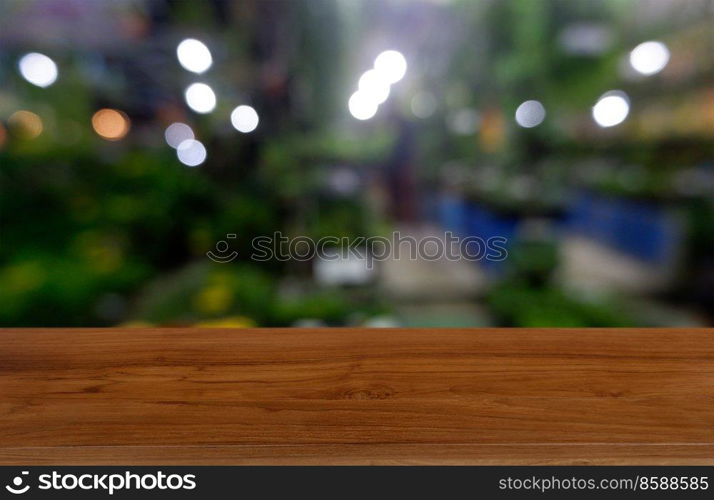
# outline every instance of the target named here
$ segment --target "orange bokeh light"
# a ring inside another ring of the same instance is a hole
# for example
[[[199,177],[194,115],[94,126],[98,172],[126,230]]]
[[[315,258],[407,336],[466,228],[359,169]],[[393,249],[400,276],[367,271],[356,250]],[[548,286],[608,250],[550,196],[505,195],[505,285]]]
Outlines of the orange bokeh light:
[[[36,114],[32,112],[24,110],[20,110],[12,114],[8,119],[8,125],[23,138],[33,139],[39,136],[43,130],[43,124],[41,118]]]
[[[128,132],[130,128],[130,122],[126,114],[120,111],[113,109],[104,108],[97,111],[92,118],[92,125],[96,133],[105,139],[114,141],[122,139]]]

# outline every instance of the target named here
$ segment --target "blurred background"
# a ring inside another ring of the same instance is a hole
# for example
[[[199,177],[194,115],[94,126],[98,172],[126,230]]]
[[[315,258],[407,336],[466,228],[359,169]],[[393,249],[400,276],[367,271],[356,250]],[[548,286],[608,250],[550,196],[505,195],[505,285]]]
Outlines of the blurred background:
[[[0,0],[0,325],[9,326],[197,325],[202,326],[697,326],[714,324],[714,1],[699,0]],[[259,235],[354,236],[390,235],[394,231],[420,238],[451,231],[462,236],[507,236],[509,257],[501,262],[386,260],[370,272],[352,262],[250,261],[250,240]],[[226,265],[205,256],[208,251],[239,256]]]

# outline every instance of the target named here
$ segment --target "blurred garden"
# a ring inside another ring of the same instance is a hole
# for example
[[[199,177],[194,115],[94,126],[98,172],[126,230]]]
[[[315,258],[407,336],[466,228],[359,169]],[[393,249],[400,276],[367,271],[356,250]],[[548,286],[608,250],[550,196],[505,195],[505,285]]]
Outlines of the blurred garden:
[[[7,326],[593,326],[700,326],[714,324],[714,1],[695,0],[0,0],[0,326]],[[354,269],[354,263],[250,259],[253,238],[277,233],[313,238],[387,235],[396,230],[416,235],[504,236],[508,241],[508,257],[500,262],[381,262],[374,270]],[[237,257],[221,264],[207,257],[207,252],[223,252],[226,241]]]

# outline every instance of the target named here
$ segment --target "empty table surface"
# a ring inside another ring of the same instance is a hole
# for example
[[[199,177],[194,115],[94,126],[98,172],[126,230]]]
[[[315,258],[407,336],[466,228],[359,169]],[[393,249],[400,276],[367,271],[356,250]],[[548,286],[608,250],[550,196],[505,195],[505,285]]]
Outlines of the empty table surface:
[[[445,329],[10,329],[0,330],[0,464],[610,464],[714,464],[714,330]]]

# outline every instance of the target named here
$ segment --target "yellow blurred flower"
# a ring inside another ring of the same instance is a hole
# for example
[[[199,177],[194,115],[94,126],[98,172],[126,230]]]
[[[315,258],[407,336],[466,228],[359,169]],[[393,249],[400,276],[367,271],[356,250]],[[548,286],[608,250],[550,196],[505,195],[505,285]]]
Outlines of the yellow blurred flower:
[[[224,313],[231,306],[233,299],[233,294],[230,288],[224,284],[217,284],[208,286],[200,291],[193,299],[193,305],[196,310],[206,315]]]

